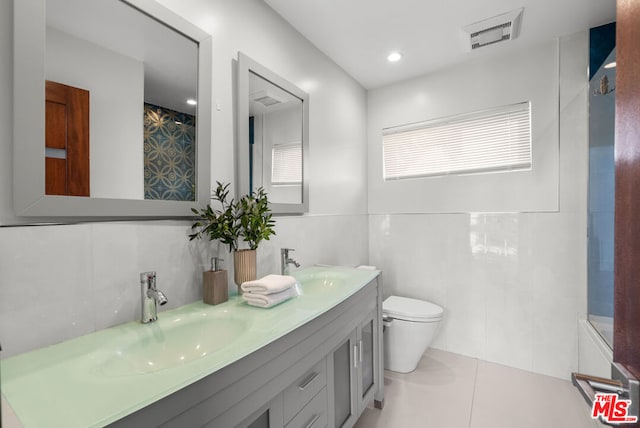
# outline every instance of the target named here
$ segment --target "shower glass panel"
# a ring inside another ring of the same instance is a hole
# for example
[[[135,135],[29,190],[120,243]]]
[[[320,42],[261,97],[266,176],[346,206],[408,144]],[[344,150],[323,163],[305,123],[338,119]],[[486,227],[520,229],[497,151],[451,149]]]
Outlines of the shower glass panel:
[[[614,202],[615,178],[614,145],[616,60],[615,39],[615,23],[590,29],[590,51],[589,128],[589,165],[588,188],[588,319],[610,347],[613,348],[613,323],[614,251]]]

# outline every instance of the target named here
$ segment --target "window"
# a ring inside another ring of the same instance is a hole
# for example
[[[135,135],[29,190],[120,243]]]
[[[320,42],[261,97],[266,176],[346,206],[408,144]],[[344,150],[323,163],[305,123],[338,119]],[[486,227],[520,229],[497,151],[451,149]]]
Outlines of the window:
[[[302,143],[299,141],[292,143],[274,145],[272,149],[272,178],[271,180],[273,185],[300,185],[302,182]]]
[[[521,170],[532,169],[530,102],[525,102],[489,110],[397,127],[383,129],[383,172],[385,180],[391,180],[457,174]]]

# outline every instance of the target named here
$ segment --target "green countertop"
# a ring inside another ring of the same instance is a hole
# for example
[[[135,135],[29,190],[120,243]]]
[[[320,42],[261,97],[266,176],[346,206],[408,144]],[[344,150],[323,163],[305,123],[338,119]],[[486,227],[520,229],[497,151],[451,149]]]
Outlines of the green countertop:
[[[329,310],[362,288],[378,275],[379,271],[336,267],[312,267],[294,272],[302,286],[302,295],[269,309],[252,307],[237,296],[220,305],[212,306],[197,302],[157,314],[159,321],[144,325],[136,321],[120,325],[2,360],[2,393],[25,428],[51,426],[78,427],[98,427],[111,423],[231,364],[292,331]],[[149,355],[140,362],[140,355]]]

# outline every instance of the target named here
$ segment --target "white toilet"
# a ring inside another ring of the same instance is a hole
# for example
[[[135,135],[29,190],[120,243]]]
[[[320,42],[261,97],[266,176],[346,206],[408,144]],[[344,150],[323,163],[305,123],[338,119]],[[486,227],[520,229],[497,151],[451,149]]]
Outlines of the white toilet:
[[[443,315],[443,308],[430,302],[410,298],[391,296],[383,301],[383,322],[385,326],[384,335],[384,369],[402,373],[407,373],[415,370],[420,359],[434,337]]]

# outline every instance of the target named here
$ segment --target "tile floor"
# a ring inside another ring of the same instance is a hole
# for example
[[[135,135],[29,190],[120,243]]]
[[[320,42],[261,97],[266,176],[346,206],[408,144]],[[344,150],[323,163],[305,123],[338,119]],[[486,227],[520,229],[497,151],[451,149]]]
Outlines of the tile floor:
[[[356,424],[355,428],[513,428],[592,428],[601,427],[600,423],[590,418],[588,406],[570,382],[442,351],[430,349],[422,358],[415,372],[404,374],[385,371],[385,408],[381,411],[368,407]]]

